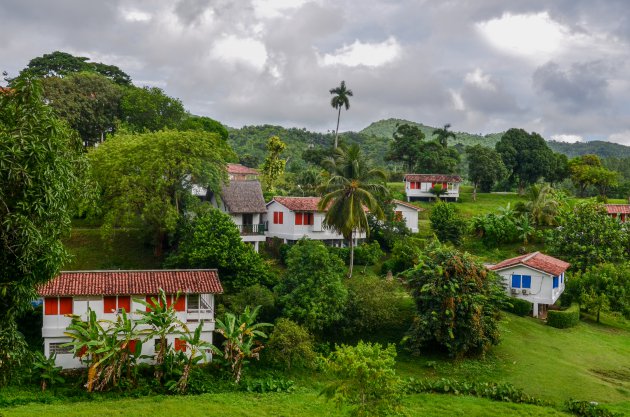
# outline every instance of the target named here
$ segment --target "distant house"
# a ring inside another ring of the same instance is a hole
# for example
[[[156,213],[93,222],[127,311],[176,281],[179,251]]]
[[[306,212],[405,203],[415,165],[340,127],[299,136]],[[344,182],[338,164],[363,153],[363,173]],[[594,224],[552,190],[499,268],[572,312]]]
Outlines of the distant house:
[[[228,177],[230,181],[253,180],[258,180],[259,173],[256,169],[250,168],[240,164],[228,163],[227,166]]]
[[[161,288],[167,295],[167,302],[173,303],[178,318],[192,333],[203,322],[201,338],[211,344],[215,325],[214,316],[214,294],[222,294],[223,290],[216,270],[136,270],[132,271],[78,271],[64,272],[38,289],[39,294],[44,300],[44,310],[42,330],[42,336],[44,340],[44,354],[48,357],[51,353],[56,353],[56,365],[65,368],[78,368],[84,366],[78,357],[73,356],[70,348],[62,346],[71,340],[64,333],[71,321],[70,315],[77,315],[86,319],[88,308],[95,312],[98,319],[115,320],[117,315],[124,310],[129,313],[131,319],[138,319],[137,310],[146,310],[145,306],[136,300],[144,300],[150,302],[151,297],[156,297]],[[173,345],[175,350],[185,350],[187,345],[179,339],[178,334],[168,334],[168,342]],[[155,340],[143,342],[142,355],[154,355]],[[180,297],[175,297],[179,291]],[[139,326],[138,330],[145,328]]]
[[[533,304],[533,317],[546,317],[547,306],[555,303],[565,289],[565,271],[569,268],[570,264],[559,259],[537,252],[524,255],[505,260],[495,265],[489,266],[488,269],[497,272],[503,279],[508,295],[526,300]]]
[[[440,198],[447,200],[453,200],[457,201],[459,197],[459,186],[462,181],[460,176],[455,175],[433,174],[406,174],[404,178],[405,188],[405,193],[408,201],[425,200],[435,199],[435,195],[430,191],[437,185],[441,185],[446,192]]]
[[[407,202],[402,201],[398,200],[393,200],[395,216],[396,220],[404,220],[407,227],[414,233],[418,233],[419,230],[418,225],[418,216],[419,212],[425,210],[415,206]]]
[[[607,212],[611,217],[619,219],[622,223],[630,220],[630,204],[605,204]]]

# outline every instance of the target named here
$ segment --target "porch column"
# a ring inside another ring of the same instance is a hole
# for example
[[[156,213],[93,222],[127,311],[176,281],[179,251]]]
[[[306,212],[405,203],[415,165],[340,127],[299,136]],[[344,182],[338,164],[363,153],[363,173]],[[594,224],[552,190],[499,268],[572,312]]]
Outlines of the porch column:
[[[533,317],[535,317],[537,318],[539,313],[538,308],[539,304],[537,303],[533,303]]]
[[[254,243],[255,252],[257,252],[258,254],[259,250],[259,243],[260,242],[256,241]]]

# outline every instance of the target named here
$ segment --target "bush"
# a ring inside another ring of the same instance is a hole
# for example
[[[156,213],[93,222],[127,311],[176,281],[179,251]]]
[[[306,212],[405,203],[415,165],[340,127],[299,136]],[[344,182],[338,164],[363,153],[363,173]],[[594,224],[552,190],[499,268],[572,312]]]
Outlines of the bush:
[[[578,324],[580,317],[580,312],[578,304],[573,304],[565,310],[554,310],[548,311],[547,316],[547,324],[553,327],[558,328],[568,328],[576,326]]]
[[[384,254],[378,242],[366,243],[365,242],[355,247],[354,254],[354,265],[374,265]],[[349,265],[350,257],[350,249],[346,247],[340,248],[340,247],[328,247],[329,252],[337,256],[344,261],[346,265]]]
[[[578,416],[583,417],[613,417],[616,415],[608,410],[600,406],[596,403],[585,401],[579,401],[570,399],[566,403],[567,409],[572,413]]]
[[[269,350],[269,354],[274,362],[284,363],[287,369],[291,369],[292,365],[299,365],[309,367],[313,364],[315,357],[313,338],[305,328],[294,322],[285,318],[281,318],[276,321],[274,329],[269,338],[267,346]]]
[[[431,228],[441,242],[450,242],[456,245],[461,244],[461,239],[466,229],[466,221],[461,217],[453,204],[442,202],[437,202],[431,211],[430,218]]]
[[[277,315],[275,294],[269,289],[259,284],[256,284],[245,288],[236,294],[224,296],[228,310],[235,312],[239,312],[244,310],[248,306],[252,309],[257,306],[261,306],[259,317],[260,320],[266,322],[273,321]]]
[[[382,275],[390,271],[394,274],[397,274],[413,267],[418,264],[421,257],[422,256],[426,241],[425,240],[412,237],[404,237],[404,238],[395,242],[391,254],[391,258],[383,263],[381,270]]]
[[[269,377],[258,379],[244,379],[241,386],[242,390],[248,392],[258,393],[281,392],[291,392],[294,388],[294,381],[281,377],[267,376]]]
[[[516,298],[512,298],[509,302],[510,305],[507,310],[519,316],[525,316],[529,314],[532,310],[532,303],[528,301],[522,299]]]

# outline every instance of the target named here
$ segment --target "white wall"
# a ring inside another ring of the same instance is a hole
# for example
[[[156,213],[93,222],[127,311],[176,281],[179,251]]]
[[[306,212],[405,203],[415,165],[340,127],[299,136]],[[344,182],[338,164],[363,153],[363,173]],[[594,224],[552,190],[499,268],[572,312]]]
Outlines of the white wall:
[[[406,225],[413,233],[418,233],[419,230],[418,225],[418,217],[419,213],[418,211],[402,205],[397,203],[395,206],[395,211],[399,211],[401,212]]]
[[[420,189],[410,189],[410,182],[405,181],[405,193],[409,202],[411,197],[434,198],[436,196],[430,192],[431,186],[433,184],[422,182],[420,185]],[[453,198],[459,198],[459,183],[449,183],[449,188],[446,193],[443,194],[442,197]]]
[[[560,280],[558,288],[553,289],[553,279],[552,275],[541,272],[523,265],[518,265],[496,272],[502,277],[506,287],[506,291],[508,295],[526,300],[533,303],[542,304],[554,304],[562,293],[565,287],[564,278]],[[522,294],[522,289],[517,289],[517,295],[511,293],[512,275],[529,275],[532,277],[530,293],[525,295]]]

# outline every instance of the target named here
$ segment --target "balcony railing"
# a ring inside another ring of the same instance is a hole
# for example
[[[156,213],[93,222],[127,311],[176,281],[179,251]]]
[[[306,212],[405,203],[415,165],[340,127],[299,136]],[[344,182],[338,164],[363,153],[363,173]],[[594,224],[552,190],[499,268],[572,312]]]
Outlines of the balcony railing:
[[[264,235],[265,231],[266,231],[265,224],[251,224],[247,225],[236,225],[239,229],[241,235]]]

